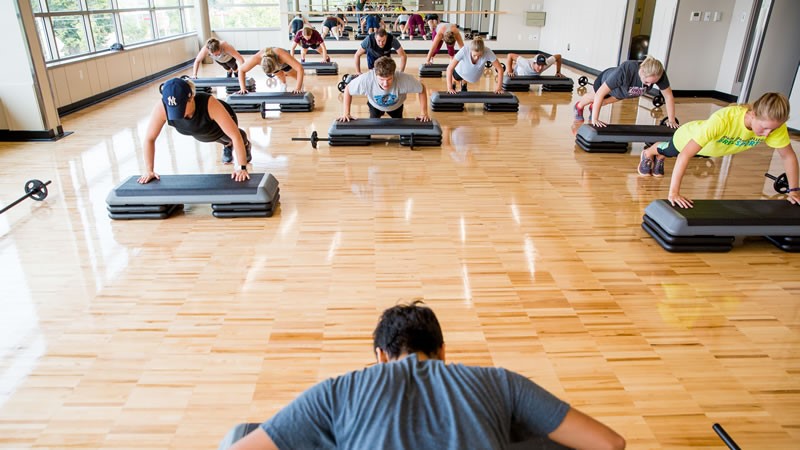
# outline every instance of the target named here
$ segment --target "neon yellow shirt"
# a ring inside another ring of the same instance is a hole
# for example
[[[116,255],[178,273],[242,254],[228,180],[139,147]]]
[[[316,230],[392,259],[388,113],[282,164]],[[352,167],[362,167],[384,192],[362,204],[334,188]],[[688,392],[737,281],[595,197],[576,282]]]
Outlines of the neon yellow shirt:
[[[703,156],[716,157],[739,153],[749,149],[764,141],[770,148],[782,148],[791,144],[786,124],[784,123],[765,137],[759,136],[745,126],[744,120],[747,109],[743,106],[734,105],[720,109],[714,113],[706,120],[693,121],[680,126],[676,131],[673,137],[673,144],[678,151],[682,150],[691,139],[700,145],[702,149],[698,154]]]

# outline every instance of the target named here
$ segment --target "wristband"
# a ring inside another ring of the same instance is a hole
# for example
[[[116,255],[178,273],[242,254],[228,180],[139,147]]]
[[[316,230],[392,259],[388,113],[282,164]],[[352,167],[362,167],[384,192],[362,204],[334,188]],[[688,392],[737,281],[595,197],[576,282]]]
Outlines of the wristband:
[[[240,168],[240,170],[245,170],[246,172],[247,168],[247,165],[241,165]]]
[[[788,189],[787,193],[800,191],[800,187],[795,187],[797,188],[792,188]]]

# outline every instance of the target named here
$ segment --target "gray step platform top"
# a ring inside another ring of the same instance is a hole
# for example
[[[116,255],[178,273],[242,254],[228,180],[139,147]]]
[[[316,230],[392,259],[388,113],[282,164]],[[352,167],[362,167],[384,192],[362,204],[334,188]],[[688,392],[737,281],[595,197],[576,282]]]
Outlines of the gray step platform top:
[[[590,143],[595,142],[655,142],[668,140],[673,136],[675,129],[665,126],[659,125],[616,125],[612,124],[604,127],[598,127],[588,124],[584,124],[578,129],[577,136]]]
[[[693,208],[685,209],[671,206],[668,200],[655,200],[646,207],[645,213],[665,231],[674,236],[800,236],[800,206],[792,204],[785,200],[695,200]]]
[[[523,85],[540,84],[563,85],[573,85],[574,83],[572,79],[567,77],[549,76],[519,76],[509,77],[508,75],[504,75],[503,82],[504,85]]]
[[[266,203],[271,202],[278,190],[278,180],[270,174],[256,173],[250,174],[250,179],[244,182],[235,182],[229,174],[220,174],[161,175],[159,180],[153,180],[146,184],[138,184],[138,175],[130,177],[115,187],[106,198],[107,204],[112,206],[135,205],[183,204]]]
[[[309,61],[301,63],[304,69],[338,69],[338,64],[335,62],[328,62],[316,61],[314,62]]]
[[[437,64],[433,63],[435,64],[424,64],[420,66],[420,72],[424,71],[433,72],[441,72],[447,69],[447,68],[449,64]]]
[[[519,104],[518,98],[512,93],[506,92],[499,94],[488,91],[479,91],[459,92],[455,94],[451,94],[445,91],[438,91],[433,93],[430,98],[431,103],[442,104],[486,103],[491,103],[496,104],[500,103]]]
[[[310,92],[297,93],[287,92],[256,92],[245,94],[231,94],[226,98],[226,102],[231,105],[246,105],[267,103],[270,104],[310,104],[314,103],[314,95]]]
[[[217,77],[212,77],[210,78],[197,78],[192,80],[197,88],[220,87],[229,87],[227,86],[239,87],[239,78]],[[255,86],[255,81],[253,78],[247,77],[244,84],[249,87],[251,86]]]
[[[356,135],[360,136],[377,135],[407,136],[412,134],[420,136],[432,136],[441,137],[442,133],[441,127],[437,121],[423,122],[408,118],[397,119],[393,118],[378,118],[376,119],[356,119],[349,122],[342,122],[334,121],[331,126],[328,132],[329,136]]]

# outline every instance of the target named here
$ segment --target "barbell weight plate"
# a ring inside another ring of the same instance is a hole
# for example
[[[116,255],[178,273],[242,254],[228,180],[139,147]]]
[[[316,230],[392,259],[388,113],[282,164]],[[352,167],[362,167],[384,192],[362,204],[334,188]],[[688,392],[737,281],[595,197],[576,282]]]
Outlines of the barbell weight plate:
[[[47,198],[48,194],[47,188],[45,184],[39,180],[34,179],[27,182],[25,186],[25,193],[32,199],[36,201],[42,201]]]
[[[344,81],[342,81],[338,83],[337,87],[339,91],[343,93],[347,85],[348,84]]]

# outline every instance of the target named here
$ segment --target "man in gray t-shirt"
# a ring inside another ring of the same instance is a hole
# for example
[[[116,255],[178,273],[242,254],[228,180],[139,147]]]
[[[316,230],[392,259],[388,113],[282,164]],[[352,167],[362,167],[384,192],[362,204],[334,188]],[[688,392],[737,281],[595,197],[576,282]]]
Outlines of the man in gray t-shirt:
[[[501,368],[486,368],[444,363],[445,351],[441,328],[432,310],[415,302],[409,305],[399,305],[385,310],[373,334],[377,365],[327,380],[309,389],[270,419],[254,429],[252,425],[240,425],[230,432],[219,446],[221,450],[241,438],[231,449],[424,449],[505,448],[514,442],[542,436],[572,448],[625,448],[625,440],[611,429],[571,407],[525,377]]]
[[[338,120],[342,122],[346,122],[353,119],[350,113],[350,109],[353,95],[362,95],[367,96],[370,113],[370,118],[380,118],[387,112],[391,118],[402,118],[403,112],[403,105],[408,93],[418,93],[421,111],[417,119],[424,122],[430,121],[427,108],[427,93],[425,87],[413,76],[398,71],[395,63],[391,58],[384,56],[376,60],[374,69],[353,79],[344,90],[343,103],[344,113]]]

